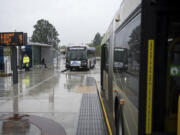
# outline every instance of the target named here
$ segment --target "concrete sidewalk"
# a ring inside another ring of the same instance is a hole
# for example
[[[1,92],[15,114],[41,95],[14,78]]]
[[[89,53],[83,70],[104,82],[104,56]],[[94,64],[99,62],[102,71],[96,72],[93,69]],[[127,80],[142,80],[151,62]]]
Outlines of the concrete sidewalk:
[[[23,71],[19,73],[19,83],[16,85],[12,85],[12,81],[11,77],[0,77],[0,120],[6,115],[12,116],[14,113],[18,113],[20,116],[24,115],[41,117],[45,119],[53,120],[54,122],[58,123],[64,127],[67,135],[76,135],[78,124],[80,110],[83,94],[92,93],[96,92],[94,84],[94,78],[98,80],[100,79],[99,64],[95,68],[89,71],[69,71],[62,73],[58,70],[35,69],[31,71],[27,72]],[[3,133],[2,123],[0,123],[0,135],[2,131]],[[34,130],[38,132],[36,128],[33,128]],[[28,131],[32,131],[30,127]],[[14,131],[14,135],[16,135]],[[32,125],[29,126],[32,127]]]

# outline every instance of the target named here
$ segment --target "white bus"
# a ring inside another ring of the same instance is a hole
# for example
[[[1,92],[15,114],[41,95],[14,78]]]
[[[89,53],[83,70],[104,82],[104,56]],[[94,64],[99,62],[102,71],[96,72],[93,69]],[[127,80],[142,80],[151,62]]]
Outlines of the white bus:
[[[95,52],[95,48],[86,46],[73,46],[71,47],[67,47],[66,54],[66,68],[71,69],[69,70],[76,69],[86,69],[88,70],[94,67],[95,67],[96,61]]]

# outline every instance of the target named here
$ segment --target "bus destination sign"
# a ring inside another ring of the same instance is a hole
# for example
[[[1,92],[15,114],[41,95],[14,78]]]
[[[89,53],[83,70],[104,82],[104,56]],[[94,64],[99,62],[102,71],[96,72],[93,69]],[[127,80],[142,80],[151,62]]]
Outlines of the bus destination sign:
[[[23,44],[23,32],[11,32],[7,33],[0,33],[0,46],[22,46]]]
[[[70,48],[68,49],[70,50],[85,50],[85,47],[72,47]]]

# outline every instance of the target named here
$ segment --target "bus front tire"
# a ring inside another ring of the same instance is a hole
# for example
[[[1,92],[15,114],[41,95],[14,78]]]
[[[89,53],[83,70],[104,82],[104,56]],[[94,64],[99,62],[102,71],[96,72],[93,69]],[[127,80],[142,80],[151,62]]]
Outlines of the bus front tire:
[[[116,130],[116,135],[123,135],[124,134],[123,131],[123,120],[122,113],[120,105],[118,105],[118,107],[116,111],[116,115],[114,116],[116,116],[115,120]]]

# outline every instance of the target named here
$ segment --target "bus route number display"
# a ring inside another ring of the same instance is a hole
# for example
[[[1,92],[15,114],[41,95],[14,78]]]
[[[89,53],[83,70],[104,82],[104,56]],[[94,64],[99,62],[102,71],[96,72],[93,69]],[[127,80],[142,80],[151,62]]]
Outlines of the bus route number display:
[[[23,32],[12,32],[8,33],[0,33],[0,46],[22,46],[23,44]]]

